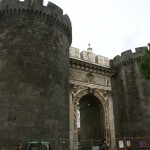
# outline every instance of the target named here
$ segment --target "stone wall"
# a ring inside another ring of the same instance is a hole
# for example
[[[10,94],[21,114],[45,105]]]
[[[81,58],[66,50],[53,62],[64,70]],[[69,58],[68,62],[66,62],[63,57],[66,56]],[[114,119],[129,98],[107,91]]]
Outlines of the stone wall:
[[[0,5],[0,125],[0,146],[11,150],[15,148],[19,142],[23,143],[30,141],[38,141],[45,140],[51,142],[53,150],[58,150],[59,144],[59,139],[62,138],[69,139],[69,103],[68,105],[69,93],[68,89],[69,81],[69,49],[72,39],[71,23],[67,15],[63,15],[63,11],[57,6],[49,2],[47,6],[45,7],[42,0],[25,0],[23,3],[18,0],[1,0]],[[68,145],[63,149],[67,149]]]
[[[146,80],[144,77],[140,72],[139,64],[141,57],[144,53],[146,48],[148,47],[139,47],[141,48],[136,48],[136,52],[134,53],[130,50],[126,51],[121,54],[121,56],[116,56],[111,62],[112,67],[116,70],[116,74],[112,76],[112,96],[114,104],[115,128],[116,130],[116,137],[138,137],[149,136],[150,134],[149,126],[150,124],[150,95],[149,90],[150,92],[150,81]]]

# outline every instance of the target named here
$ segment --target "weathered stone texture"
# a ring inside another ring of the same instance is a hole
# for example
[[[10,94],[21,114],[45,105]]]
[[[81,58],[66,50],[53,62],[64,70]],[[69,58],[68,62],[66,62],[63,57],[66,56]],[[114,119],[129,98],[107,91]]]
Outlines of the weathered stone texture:
[[[63,27],[63,21],[62,26],[57,22],[43,16],[45,14],[36,13],[32,10],[23,10],[21,9],[11,10],[11,5],[8,5],[9,9],[0,13],[0,124],[1,122],[0,131],[0,147],[9,147],[10,150],[14,149],[18,142],[24,142],[36,140],[46,140],[51,141],[53,150],[57,150],[59,146],[59,141],[60,137],[67,139],[69,138],[69,107],[68,100],[69,92],[68,94],[69,74],[69,47],[71,43],[71,26],[68,25],[68,29],[66,31]],[[0,8],[4,10],[4,7]],[[40,7],[43,9],[44,6]]]
[[[123,52],[127,54],[122,54],[122,56],[119,56],[113,60],[113,64],[116,69],[117,73],[113,76],[112,77],[112,87],[113,93],[114,109],[115,123],[116,133],[116,137],[140,137],[149,136],[150,134],[149,125],[150,127],[150,92],[149,94],[150,88],[150,81],[146,80],[142,74],[140,72],[139,64],[141,55],[144,51],[144,48],[138,48],[136,52],[136,53],[131,54],[133,53],[131,51],[125,52]]]

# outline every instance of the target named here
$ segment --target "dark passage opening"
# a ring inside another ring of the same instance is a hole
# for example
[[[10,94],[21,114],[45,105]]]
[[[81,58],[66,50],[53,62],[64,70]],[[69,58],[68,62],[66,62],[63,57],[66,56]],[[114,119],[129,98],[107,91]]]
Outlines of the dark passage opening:
[[[78,107],[80,116],[78,124],[80,123],[80,127],[78,129],[78,135],[79,141],[87,140],[87,141],[91,139],[94,140],[99,140],[103,139],[104,135],[104,113],[102,104],[98,98],[91,94],[87,94],[80,99]]]

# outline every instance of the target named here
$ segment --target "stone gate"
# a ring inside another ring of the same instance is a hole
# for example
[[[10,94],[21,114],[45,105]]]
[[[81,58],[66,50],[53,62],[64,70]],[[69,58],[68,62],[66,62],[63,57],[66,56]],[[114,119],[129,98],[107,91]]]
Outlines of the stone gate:
[[[103,132],[101,136],[101,138],[106,138],[109,144],[113,147],[115,146],[115,131],[114,124],[113,107],[113,103],[111,97],[111,84],[110,77],[115,73],[111,69],[109,65],[109,61],[107,57],[99,56],[101,55],[95,55],[92,51],[92,47],[91,49],[90,45],[87,51],[83,51],[80,53],[79,49],[71,47],[70,50],[70,142],[71,148],[77,149],[79,144],[78,140],[78,136],[77,119],[78,119],[77,114],[79,102],[82,97],[89,94],[95,96],[102,105],[103,114],[102,112],[103,118]]]

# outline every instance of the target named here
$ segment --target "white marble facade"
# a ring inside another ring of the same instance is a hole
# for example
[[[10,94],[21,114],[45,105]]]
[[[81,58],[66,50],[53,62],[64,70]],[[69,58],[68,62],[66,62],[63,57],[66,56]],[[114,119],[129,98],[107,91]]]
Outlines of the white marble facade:
[[[94,63],[101,66],[109,67],[109,59],[106,57],[99,55],[97,55],[92,52],[92,48],[88,48],[87,51],[84,51],[80,52],[80,50],[78,48],[70,47],[70,57],[78,59],[92,63]]]

